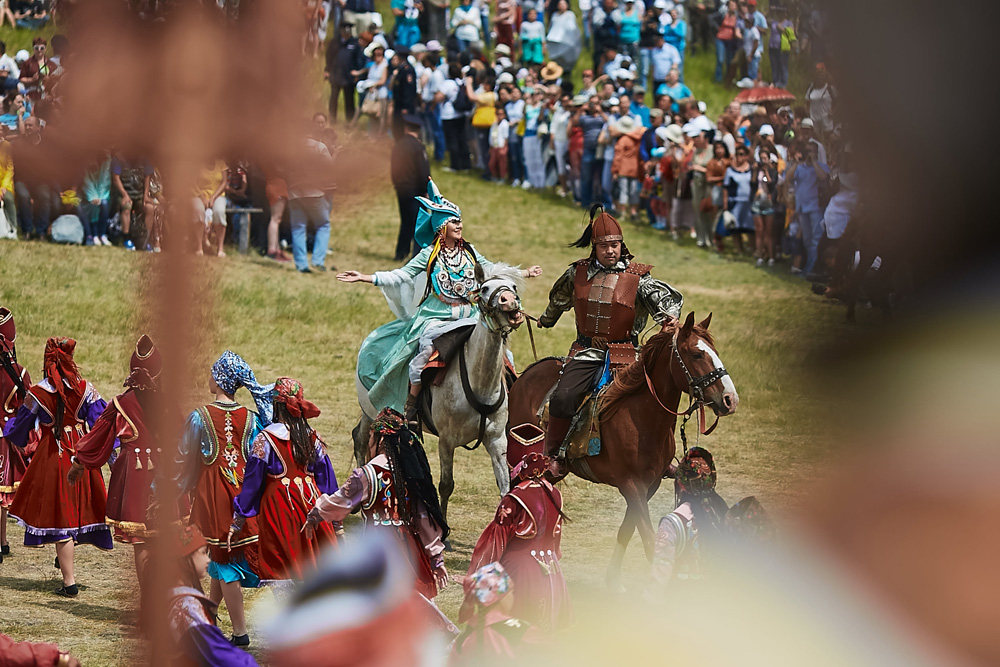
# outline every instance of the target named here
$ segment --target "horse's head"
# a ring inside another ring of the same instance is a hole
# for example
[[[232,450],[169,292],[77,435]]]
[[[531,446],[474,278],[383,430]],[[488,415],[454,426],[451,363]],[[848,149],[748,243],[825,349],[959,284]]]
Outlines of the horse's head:
[[[693,312],[688,314],[685,322],[676,329],[673,345],[671,367],[677,385],[686,389],[693,399],[710,407],[717,416],[727,416],[736,412],[739,402],[739,398],[734,384],[715,349],[713,340],[708,330],[711,320],[711,314],[703,321],[696,324]],[[665,331],[672,325],[668,324],[664,326]]]
[[[518,291],[521,280],[520,270],[505,264],[494,264],[487,273],[480,264],[476,264],[476,279],[480,286],[478,300],[482,320],[490,330],[498,331],[505,336],[520,326],[525,320]]]

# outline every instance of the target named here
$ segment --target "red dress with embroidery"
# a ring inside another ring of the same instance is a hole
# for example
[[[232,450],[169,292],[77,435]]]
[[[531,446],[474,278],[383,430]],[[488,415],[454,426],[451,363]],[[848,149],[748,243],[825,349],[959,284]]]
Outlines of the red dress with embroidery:
[[[61,441],[56,441],[53,424],[57,403],[57,397],[47,380],[30,388],[28,393],[37,405],[31,408],[45,414],[48,424],[39,415],[40,439],[36,450],[19,486],[9,510],[26,528],[25,544],[29,546],[39,546],[44,543],[62,541],[70,537],[77,541],[90,542],[102,548],[111,548],[110,534],[105,523],[106,488],[100,470],[87,470],[75,485],[70,486],[67,476],[77,444],[96,419],[90,413],[107,406],[88,381],[82,379],[69,393],[70,402],[65,407],[61,423],[55,426],[63,431]],[[20,432],[36,417],[24,404],[8,433],[8,437]]]
[[[252,567],[256,564],[256,548],[247,549],[258,542],[257,518],[248,519],[239,536],[232,541],[232,551],[227,551],[227,536],[232,523],[234,500],[242,488],[247,454],[256,431],[256,415],[248,409],[235,404],[231,407],[212,404],[197,409],[211,445],[208,452],[201,451],[202,468],[194,489],[191,517],[191,522],[200,528],[209,546],[211,558],[214,562],[223,564],[246,558]]]
[[[562,519],[559,513],[562,503],[561,495],[557,489],[544,480],[527,480],[519,483],[502,499],[493,521],[484,531],[474,549],[469,570],[470,575],[483,566],[492,562],[500,562],[513,581],[514,605],[510,615],[549,631],[565,628],[572,618],[567,589],[559,563]],[[551,492],[551,500],[543,485]]]
[[[314,449],[323,453],[312,466],[301,466],[294,458],[291,440],[277,436],[275,430],[287,435],[287,429],[271,426],[261,432],[254,443],[252,454],[266,475],[261,490],[252,489],[249,481],[237,501],[237,512],[246,511],[252,514],[252,505],[259,504],[257,516],[260,539],[258,543],[259,561],[258,573],[263,581],[292,579],[302,581],[309,568],[315,564],[322,549],[337,543],[334,526],[326,522],[316,525],[313,539],[308,539],[302,530],[307,514],[322,494],[335,492],[337,488],[332,468],[315,432],[311,435]]]
[[[24,400],[17,390],[17,386],[4,370],[0,368],[0,507],[8,507],[13,500],[14,495],[27,468],[29,458],[27,454],[12,444],[8,443],[2,436],[4,427],[14,416]],[[13,369],[26,388],[31,386],[30,376],[26,370],[17,363],[13,363]]]
[[[152,484],[160,458],[161,451],[153,442],[145,421],[142,407],[135,392],[130,390],[113,399],[92,429],[77,445],[76,460],[87,468],[98,469],[112,458],[115,442],[119,443],[118,455],[112,464],[106,506],[106,523],[114,528],[114,538],[122,543],[141,544],[151,535],[146,525],[146,514],[152,497]]]

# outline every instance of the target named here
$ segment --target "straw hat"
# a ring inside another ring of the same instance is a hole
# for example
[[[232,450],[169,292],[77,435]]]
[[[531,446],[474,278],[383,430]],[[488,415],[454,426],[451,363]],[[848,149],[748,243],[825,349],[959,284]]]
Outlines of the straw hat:
[[[541,71],[540,74],[541,79],[546,80],[555,80],[560,78],[563,74],[564,70],[559,64],[551,60]]]

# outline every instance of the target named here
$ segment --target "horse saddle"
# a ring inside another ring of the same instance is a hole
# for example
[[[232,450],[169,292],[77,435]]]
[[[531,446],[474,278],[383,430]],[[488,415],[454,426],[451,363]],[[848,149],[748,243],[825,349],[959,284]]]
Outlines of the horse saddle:
[[[432,394],[426,387],[440,385],[443,381],[448,367],[453,363],[457,363],[459,354],[473,333],[477,324],[472,324],[455,328],[436,337],[433,342],[434,350],[421,372],[421,390],[417,400],[418,417],[423,428],[437,437],[438,433],[432,418]],[[510,362],[505,357],[505,379],[508,391],[517,376]]]
[[[569,460],[598,455],[601,451],[601,435],[600,412],[603,396],[607,388],[607,384],[596,392],[589,394],[572,419],[571,426],[563,445],[566,456]],[[547,431],[549,419],[549,403],[555,387],[553,386],[544,399],[538,415],[540,427]]]

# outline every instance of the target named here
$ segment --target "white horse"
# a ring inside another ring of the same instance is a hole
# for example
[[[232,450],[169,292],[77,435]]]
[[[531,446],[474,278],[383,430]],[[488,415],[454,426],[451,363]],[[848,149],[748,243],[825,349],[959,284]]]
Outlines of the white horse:
[[[522,283],[520,269],[498,262],[485,273],[481,265],[476,265],[476,277],[480,287],[478,303],[480,313],[473,332],[455,359],[444,371],[445,375],[441,383],[425,385],[423,390],[431,392],[431,419],[439,435],[438,449],[440,464],[439,492],[442,510],[446,517],[449,498],[454,489],[453,465],[455,450],[461,446],[482,442],[490,456],[498,489],[502,495],[509,491],[509,472],[506,461],[507,442],[505,432],[508,416],[508,404],[504,382],[507,337],[525,321],[518,290]],[[363,411],[361,418],[353,433],[356,459],[365,462],[372,418]],[[359,395],[362,405],[367,402]]]

